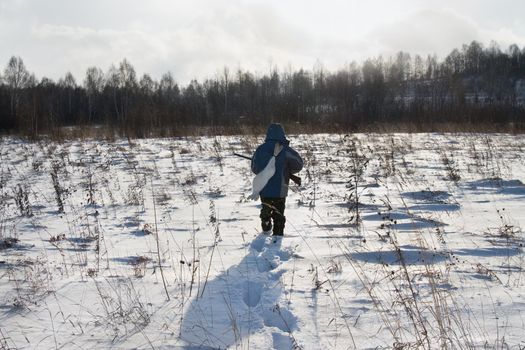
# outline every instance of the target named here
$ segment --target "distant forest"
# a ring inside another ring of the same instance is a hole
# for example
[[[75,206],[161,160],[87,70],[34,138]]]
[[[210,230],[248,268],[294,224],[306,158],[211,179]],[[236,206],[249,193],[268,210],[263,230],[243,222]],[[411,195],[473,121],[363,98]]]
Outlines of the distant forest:
[[[37,138],[41,134],[57,135],[67,126],[97,127],[130,137],[164,136],[177,135],[191,127],[195,130],[233,129],[240,126],[257,127],[276,121],[291,125],[303,125],[317,131],[352,131],[376,124],[406,124],[415,125],[427,130],[440,123],[454,123],[460,125],[511,125],[523,131],[525,122],[525,50],[513,45],[503,51],[495,42],[486,48],[476,41],[455,50],[440,61],[435,54],[423,57],[402,52],[388,58],[381,57],[368,59],[361,63],[352,63],[335,72],[326,71],[320,63],[311,70],[271,70],[266,74],[255,74],[243,70],[233,71],[226,68],[214,77],[199,81],[194,80],[184,86],[178,84],[169,71],[157,81],[147,74],[138,77],[132,64],[126,59],[105,71],[97,67],[90,67],[80,82],[70,72],[57,81],[46,78],[38,79],[25,67],[22,58],[13,56],[0,74],[0,131]]]

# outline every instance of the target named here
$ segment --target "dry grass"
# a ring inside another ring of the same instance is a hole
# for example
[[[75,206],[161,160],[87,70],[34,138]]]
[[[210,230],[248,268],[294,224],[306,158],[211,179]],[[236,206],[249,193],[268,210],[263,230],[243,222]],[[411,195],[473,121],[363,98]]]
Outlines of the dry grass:
[[[282,122],[277,118],[272,122],[281,122],[288,134],[348,133],[377,133],[381,134],[398,133],[424,133],[429,132],[452,133],[496,133],[523,134],[525,130],[525,123],[509,123],[505,124],[499,123],[435,122],[380,122],[345,125],[336,123],[312,122],[307,124],[290,122]],[[218,126],[194,125],[181,125],[171,128],[153,129],[146,135],[141,132],[135,133],[131,130],[120,130],[113,127],[104,125],[88,126],[65,127],[58,129],[52,133],[39,135],[37,140],[50,140],[61,143],[71,140],[104,140],[112,143],[119,137],[128,137],[128,139],[141,138],[170,137],[188,137],[228,135],[264,136],[268,124],[250,124],[241,122],[230,125]],[[3,134],[7,136],[13,136],[24,137],[24,135],[10,134]]]

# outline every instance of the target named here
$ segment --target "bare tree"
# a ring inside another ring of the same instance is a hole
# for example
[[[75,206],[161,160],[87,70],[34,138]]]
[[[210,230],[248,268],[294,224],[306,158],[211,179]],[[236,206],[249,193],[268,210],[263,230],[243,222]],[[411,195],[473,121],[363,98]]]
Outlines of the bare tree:
[[[423,60],[421,56],[417,54],[414,59],[414,63],[413,67],[414,71],[413,72],[413,76],[415,80],[419,80],[423,78],[424,76],[424,64]]]
[[[126,58],[116,66],[111,66],[105,76],[99,68],[89,67],[82,85],[78,86],[72,74],[68,72],[57,84],[45,78],[38,84],[25,67],[21,58],[12,57],[0,77],[0,128],[34,136],[43,131],[59,132],[62,125],[76,125],[80,122],[95,123],[105,122],[108,126],[117,127],[122,135],[138,137],[147,135],[153,130],[169,135],[184,130],[179,126],[232,126],[239,123],[255,125],[272,121],[337,128],[343,125],[350,129],[377,122],[387,123],[406,122],[428,129],[433,122],[476,123],[514,123],[520,129],[525,127],[522,117],[525,109],[522,85],[525,74],[525,50],[513,45],[502,51],[495,42],[486,49],[475,41],[452,51],[443,61],[433,55],[424,59],[418,55],[412,57],[407,53],[401,52],[389,58],[371,58],[360,64],[354,63],[335,72],[327,71],[319,62],[311,70],[287,68],[280,73],[272,66],[267,74],[260,76],[249,71],[237,70],[234,75],[226,67],[213,77],[202,82],[195,80],[180,88],[169,71],[158,82],[146,73],[139,80],[133,67]]]
[[[144,119],[149,117],[149,130],[157,126],[158,126],[158,117],[156,112],[155,114],[155,107],[154,94],[157,89],[158,83],[153,80],[150,75],[144,74],[141,78],[139,82],[139,87],[140,95],[138,101],[140,114],[145,115]]]
[[[21,90],[27,86],[30,80],[30,75],[25,66],[22,59],[19,57],[12,56],[8,63],[8,64],[4,71],[4,79],[6,83],[9,88],[10,98],[10,110],[12,118],[16,119],[19,110],[20,104]]]
[[[96,102],[98,98],[102,92],[104,87],[104,75],[101,69],[96,67],[89,67],[86,72],[86,76],[84,80],[84,87],[88,100],[88,122],[92,122],[94,119],[97,112],[96,106]]]
[[[121,102],[122,104],[121,108],[123,120],[128,120],[131,108],[133,94],[134,94],[138,86],[136,78],[136,74],[135,70],[131,64],[125,59],[119,64],[119,80],[121,84],[122,98]]]
[[[106,85],[105,85],[108,90],[111,91],[114,112],[117,123],[122,123],[122,119],[121,115],[122,115],[120,108],[120,104],[119,102],[120,98],[119,89],[121,84],[120,80],[120,76],[118,71],[114,65],[111,65],[106,74],[106,80],[105,78]]]
[[[67,117],[68,119],[72,119],[73,110],[72,101],[74,92],[77,86],[76,81],[74,77],[71,72],[67,72],[64,78],[59,80],[58,85],[66,91],[67,97]]]
[[[228,97],[230,78],[229,69],[226,67],[224,67],[223,72],[223,77],[222,84],[224,99],[224,115],[228,115]]]

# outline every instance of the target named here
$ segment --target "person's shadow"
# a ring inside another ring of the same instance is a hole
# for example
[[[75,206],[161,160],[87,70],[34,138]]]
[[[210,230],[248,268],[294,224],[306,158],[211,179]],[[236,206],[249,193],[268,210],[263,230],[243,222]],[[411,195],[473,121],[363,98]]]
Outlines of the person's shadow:
[[[281,266],[282,262],[290,259],[292,255],[290,251],[281,249],[282,238],[276,238],[263,235],[259,235],[250,244],[249,251],[239,264],[231,267],[207,283],[203,294],[195,297],[185,311],[181,328],[181,338],[186,344],[187,349],[226,348],[233,345],[240,345],[243,349],[249,342],[264,346],[266,342],[269,347],[287,345],[291,345],[290,332],[296,328],[296,317],[284,306],[280,305],[280,299],[283,289],[280,278],[285,271]]]

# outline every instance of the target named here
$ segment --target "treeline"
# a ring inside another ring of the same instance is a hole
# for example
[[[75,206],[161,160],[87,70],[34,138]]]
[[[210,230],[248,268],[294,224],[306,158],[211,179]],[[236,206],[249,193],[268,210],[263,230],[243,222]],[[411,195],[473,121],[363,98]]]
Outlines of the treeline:
[[[486,125],[502,124],[523,125],[525,121],[525,50],[513,45],[503,51],[494,42],[486,49],[477,41],[453,51],[441,62],[435,55],[423,57],[402,52],[387,59],[380,57],[366,60],[361,64],[353,63],[335,72],[329,72],[319,64],[311,70],[272,70],[262,76],[241,70],[233,72],[226,68],[217,76],[201,82],[194,80],[185,86],[179,86],[169,71],[157,81],[147,74],[138,77],[132,64],[125,59],[117,66],[112,66],[105,72],[96,67],[88,68],[81,83],[70,72],[56,82],[45,77],[39,80],[25,68],[22,58],[12,56],[0,77],[0,130],[35,137],[42,134],[58,135],[65,126],[100,126],[123,135],[138,137],[157,135],[165,136],[178,134],[189,127],[210,128],[265,125],[271,121],[309,126],[316,130],[331,129],[349,130],[376,123],[409,123],[430,130],[435,123],[448,123]]]

